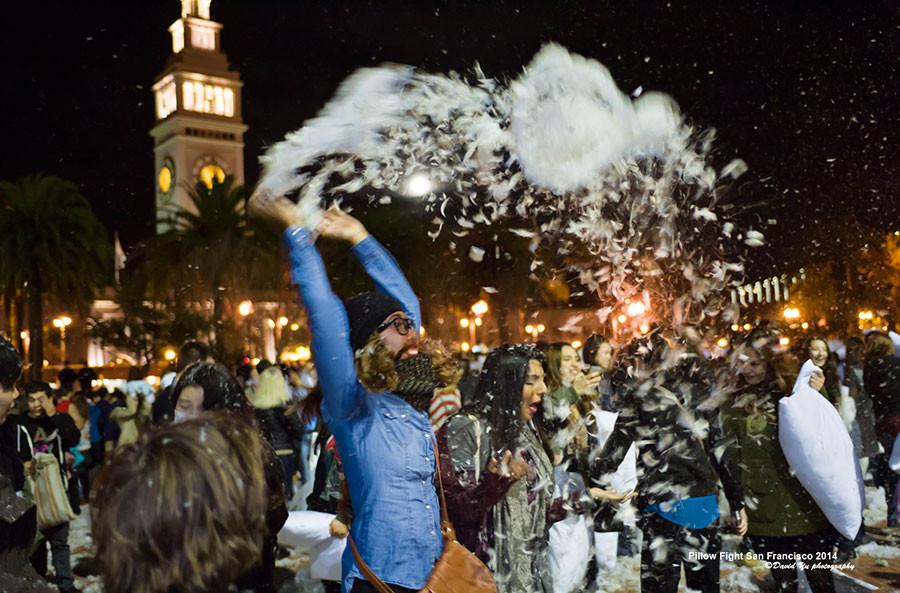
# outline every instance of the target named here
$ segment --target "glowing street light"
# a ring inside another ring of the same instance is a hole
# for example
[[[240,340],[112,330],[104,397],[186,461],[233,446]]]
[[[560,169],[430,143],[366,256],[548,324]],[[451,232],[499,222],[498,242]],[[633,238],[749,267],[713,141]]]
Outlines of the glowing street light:
[[[723,337],[717,340],[716,344],[719,348],[724,350],[728,347],[729,343],[727,339]]]
[[[540,334],[544,333],[547,327],[543,324],[531,325],[533,324],[528,324],[525,328],[526,333],[529,334],[536,342],[538,339]]]
[[[789,307],[784,309],[783,316],[788,320],[794,320],[799,319],[800,315],[799,309],[795,307]]]
[[[488,311],[489,307],[488,303],[484,300],[480,300],[471,305],[471,312],[477,316],[481,316],[485,315]]]
[[[248,300],[244,300],[239,303],[238,308],[238,312],[242,317],[246,317],[250,315],[253,311],[253,305],[252,301]]]
[[[65,364],[66,356],[66,328],[72,323],[72,319],[69,317],[64,315],[53,319],[52,323],[60,332],[60,348],[61,360],[60,362],[61,366]]]
[[[283,316],[279,317],[277,322],[279,327],[283,327],[287,325],[288,325],[289,321],[287,317]]]
[[[470,320],[467,318],[464,318],[460,319],[459,324],[461,328],[468,328],[470,324]]]
[[[577,350],[577,349],[581,348],[583,344],[580,340],[575,340],[570,343],[570,344],[572,348]]]
[[[406,179],[403,188],[403,193],[411,197],[420,197],[431,193],[433,185],[428,176],[423,173],[415,173]]]
[[[646,307],[643,302],[639,301],[635,301],[628,304],[626,310],[627,315],[631,317],[638,317],[644,315],[646,312]]]
[[[165,350],[164,355],[165,360],[170,362],[174,361],[176,357],[176,352],[172,349],[170,348]]]
[[[463,342],[460,344],[460,348],[462,352],[469,352],[471,348],[470,344],[467,342]]]

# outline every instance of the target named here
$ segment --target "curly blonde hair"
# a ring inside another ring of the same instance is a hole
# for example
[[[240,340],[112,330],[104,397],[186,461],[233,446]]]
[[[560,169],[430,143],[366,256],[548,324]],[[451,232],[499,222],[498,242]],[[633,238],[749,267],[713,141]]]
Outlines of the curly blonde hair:
[[[110,463],[102,469],[91,495],[93,524],[92,529],[106,593],[165,593],[172,588],[189,593],[225,590],[261,558],[267,500],[263,466],[263,444],[255,429],[232,414],[219,412],[155,430],[143,435],[140,441],[118,450]]]
[[[356,353],[355,364],[358,378],[365,387],[373,392],[388,391],[396,389],[398,381],[395,365],[396,360],[395,354],[385,346],[378,333],[374,332],[369,337],[365,345]],[[461,379],[463,371],[459,363],[440,341],[427,338],[421,342],[419,349],[420,354],[429,354],[432,358],[432,364],[438,381],[441,386],[454,385]]]

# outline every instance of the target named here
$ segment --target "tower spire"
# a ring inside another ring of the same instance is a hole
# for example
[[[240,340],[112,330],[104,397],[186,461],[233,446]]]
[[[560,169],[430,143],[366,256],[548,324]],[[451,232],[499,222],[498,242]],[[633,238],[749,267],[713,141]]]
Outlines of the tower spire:
[[[181,0],[182,6],[182,18],[191,16],[197,18],[209,20],[210,18],[210,8],[211,0]]]

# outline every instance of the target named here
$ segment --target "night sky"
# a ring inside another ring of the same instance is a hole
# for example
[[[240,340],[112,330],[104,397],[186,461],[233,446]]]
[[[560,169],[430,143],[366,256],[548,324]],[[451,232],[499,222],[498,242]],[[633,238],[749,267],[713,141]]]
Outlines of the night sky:
[[[248,183],[256,182],[260,152],[317,112],[344,77],[358,67],[389,61],[415,65],[431,71],[466,70],[477,60],[489,76],[514,77],[544,42],[554,41],[608,66],[623,92],[639,87],[671,93],[692,123],[718,129],[717,165],[739,156],[750,165],[733,199],[741,204],[765,203],[748,216],[779,221],[767,231],[771,244],[755,262],[758,271],[776,267],[803,246],[801,227],[855,215],[863,222],[894,230],[900,226],[900,5],[893,0],[843,2],[495,2],[336,2],[331,3],[213,0],[212,18],[224,24],[223,48],[245,83],[243,98]],[[128,246],[151,232],[154,181],[152,141],[148,133],[154,122],[151,84],[172,50],[167,27],[181,15],[178,0],[146,2],[5,2],[0,38],[4,77],[0,90],[0,178],[9,179],[41,170],[76,181],[110,230],[118,231]]]

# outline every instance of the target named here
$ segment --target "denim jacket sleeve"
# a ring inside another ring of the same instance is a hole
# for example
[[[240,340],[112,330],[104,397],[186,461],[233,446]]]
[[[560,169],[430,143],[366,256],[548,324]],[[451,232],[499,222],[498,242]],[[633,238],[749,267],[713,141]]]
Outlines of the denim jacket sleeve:
[[[365,402],[365,391],[357,379],[352,348],[349,339],[349,324],[345,308],[330,286],[323,262],[307,230],[295,227],[285,230],[284,239],[289,251],[292,281],[298,286],[301,298],[307,310],[312,338],[312,350],[323,395],[322,410],[325,422],[351,418]]]
[[[374,281],[378,290],[383,293],[396,299],[403,307],[405,312],[415,323],[417,331],[421,323],[421,314],[419,301],[394,258],[372,235],[353,246],[353,252],[367,273]]]

